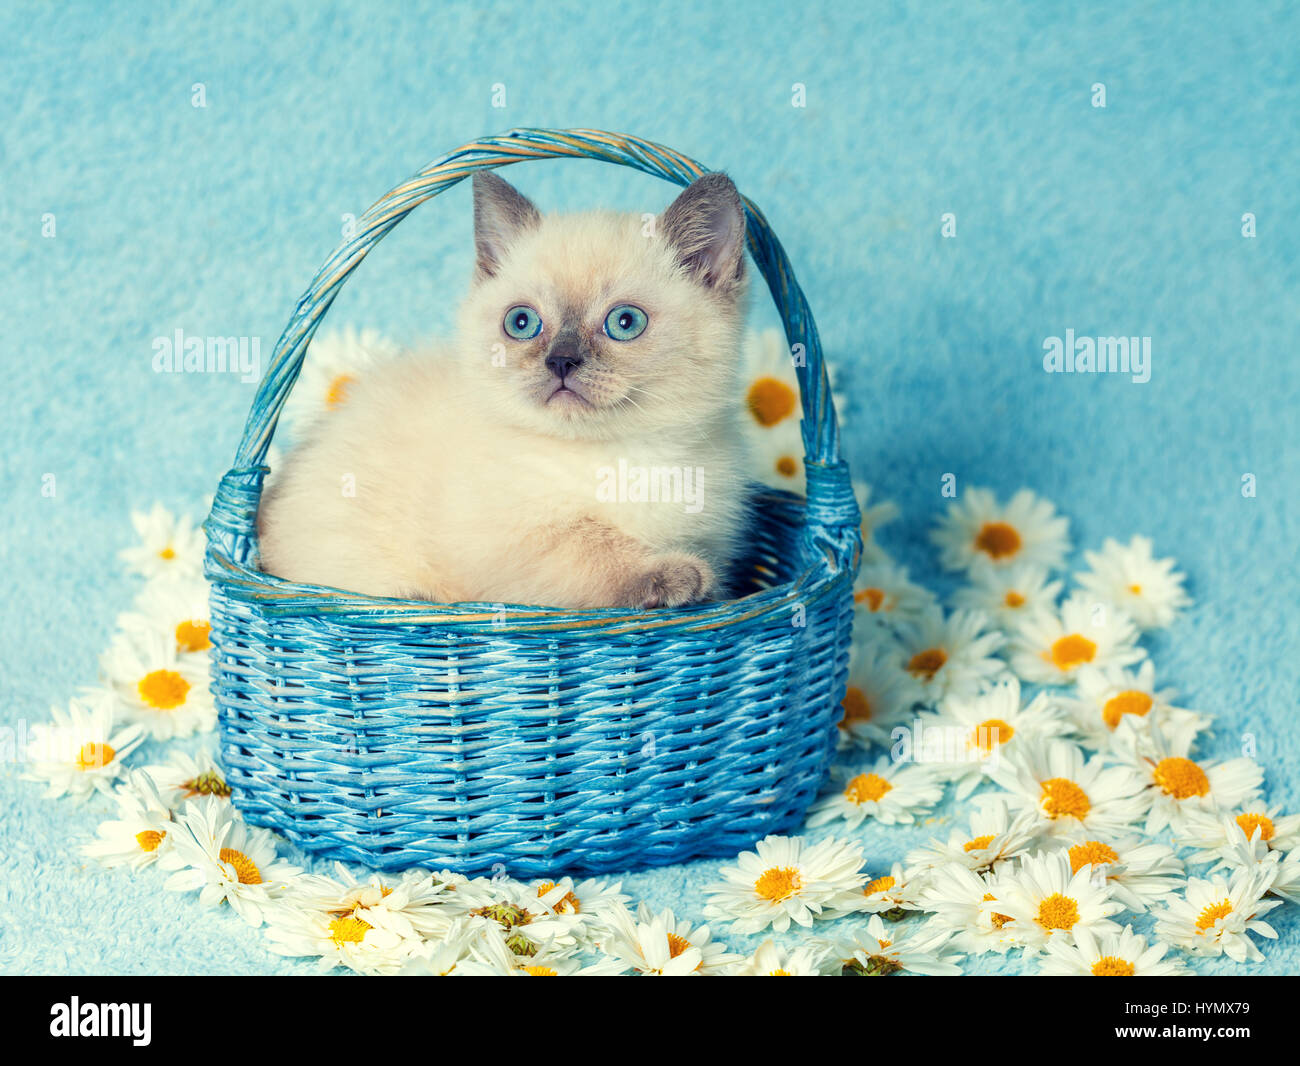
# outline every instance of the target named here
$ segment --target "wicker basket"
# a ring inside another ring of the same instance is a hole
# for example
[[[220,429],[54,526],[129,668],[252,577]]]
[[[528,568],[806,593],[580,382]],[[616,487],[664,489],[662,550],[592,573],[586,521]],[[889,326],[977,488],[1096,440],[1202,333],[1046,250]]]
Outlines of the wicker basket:
[[[623,164],[685,186],[706,169],[667,148],[634,137],[594,131],[519,130],[466,145],[435,162],[376,202],[316,275],[279,340],[253,404],[233,467],[221,480],[208,521],[206,571],[212,585],[213,690],[219,708],[222,754],[234,800],[248,821],[276,830],[306,850],[380,869],[423,865],[471,874],[500,870],[517,877],[623,869],[740,851],[765,834],[793,829],[814,797],[830,762],[845,682],[854,578],[861,546],[858,511],[844,462],[815,325],[783,251],[758,209],[746,201],[750,251],[778,306],[791,345],[803,345],[807,363],[800,368],[808,499],[772,490],[758,494],[741,598],[694,607],[643,611],[407,602],[291,583],[258,571],[255,525],[269,442],[310,340],[342,284],[372,248],[415,207],[477,171],[538,158],[588,158]]]

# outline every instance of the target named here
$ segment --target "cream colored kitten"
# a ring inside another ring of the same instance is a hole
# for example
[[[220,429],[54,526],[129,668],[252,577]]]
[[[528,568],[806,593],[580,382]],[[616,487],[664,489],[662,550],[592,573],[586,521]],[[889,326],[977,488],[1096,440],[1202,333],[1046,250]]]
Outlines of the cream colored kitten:
[[[264,495],[259,521],[262,568],[287,579],[377,595],[445,602],[478,601],[565,606],[675,606],[720,595],[736,549],[746,505],[737,380],[744,286],[744,212],[732,181],[716,172],[697,179],[650,225],[639,216],[598,213],[548,217],[494,173],[473,178],[477,270],[452,345],[372,367],[340,406],[320,417]]]

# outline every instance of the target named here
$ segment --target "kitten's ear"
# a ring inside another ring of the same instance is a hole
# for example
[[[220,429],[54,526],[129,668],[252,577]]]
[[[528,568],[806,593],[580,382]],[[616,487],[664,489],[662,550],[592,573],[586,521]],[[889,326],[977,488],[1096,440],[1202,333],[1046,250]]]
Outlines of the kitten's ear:
[[[488,170],[473,174],[474,223],[476,250],[476,271],[481,278],[495,275],[509,246],[520,233],[536,226],[540,221],[540,214],[532,202],[517,191],[512,185]]]
[[[682,192],[663,214],[660,223],[661,234],[673,245],[682,264],[705,285],[723,292],[731,292],[737,289],[744,276],[745,218],[743,207],[735,185],[725,174],[713,172],[701,176]]]

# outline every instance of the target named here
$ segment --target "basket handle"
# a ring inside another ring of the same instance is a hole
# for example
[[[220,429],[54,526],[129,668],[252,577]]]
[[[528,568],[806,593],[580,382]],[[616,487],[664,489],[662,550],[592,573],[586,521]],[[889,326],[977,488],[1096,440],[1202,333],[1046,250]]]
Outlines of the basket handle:
[[[245,563],[251,553],[266,456],[281,410],[299,374],[308,344],[345,281],[377,243],[416,207],[479,170],[488,170],[531,159],[572,157],[596,159],[628,166],[684,186],[707,171],[701,164],[666,147],[636,137],[593,130],[516,129],[502,135],[480,139],[439,158],[382,197],[357,220],[354,234],[343,242],[324,263],[302,297],[276,345],[253,402],[232,469],[221,480],[206,527],[214,547],[233,562]],[[807,536],[823,551],[832,567],[857,566],[859,515],[846,464],[841,461],[837,420],[814,319],[784,251],[758,208],[742,196],[747,220],[747,244],[776,304],[792,351],[802,351],[805,359],[795,361],[803,411],[802,432],[807,480]]]

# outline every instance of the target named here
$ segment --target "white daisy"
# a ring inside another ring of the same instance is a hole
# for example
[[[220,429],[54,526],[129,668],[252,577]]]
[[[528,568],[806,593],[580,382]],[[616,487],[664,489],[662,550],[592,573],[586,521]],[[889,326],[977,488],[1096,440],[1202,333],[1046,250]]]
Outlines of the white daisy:
[[[1289,852],[1277,861],[1275,867],[1275,877],[1269,889],[1271,893],[1296,904],[1300,904],[1300,848]],[[1279,852],[1269,852],[1271,856],[1279,855]]]
[[[451,913],[464,913],[496,922],[501,928],[512,951],[522,957],[531,957],[541,944],[548,943],[558,950],[570,950],[591,938],[601,936],[623,905],[607,905],[601,909],[599,925],[589,920],[580,907],[575,911],[568,892],[557,891],[558,885],[540,893],[538,889],[507,878],[476,878],[455,884],[453,890],[442,902]]]
[[[1113,898],[1108,885],[1092,876],[1092,868],[1086,865],[1075,873],[1066,854],[1059,852],[1020,857],[1015,872],[1005,871],[999,875],[997,898],[983,903],[983,910],[1004,915],[1016,925],[1015,933],[1028,954],[1033,954],[1054,937],[1060,936],[1068,940],[1082,928],[1099,935],[1119,931],[1119,926],[1109,917],[1123,909],[1121,903]]]
[[[829,949],[826,945],[804,944],[794,948],[780,948],[770,939],[763,942],[751,957],[735,965],[730,974],[736,976],[820,976],[822,963]]]
[[[613,911],[609,923],[609,931],[602,935],[599,945],[601,951],[641,974],[667,976],[721,975],[743,958],[719,943],[713,942],[708,925],[693,928],[689,922],[677,919],[669,909],[656,914],[642,901],[635,917],[625,908]]]
[[[820,799],[811,809],[806,823],[810,828],[838,819],[844,819],[846,828],[856,828],[867,817],[887,825],[912,822],[917,815],[926,813],[942,799],[943,789],[929,767],[892,761],[888,756],[879,759],[872,770],[850,775],[851,771],[836,768],[836,776],[848,779],[845,786]]]
[[[946,843],[932,837],[929,845],[909,852],[904,859],[910,868],[932,869],[952,862],[977,872],[991,871],[1006,860],[1022,854],[1041,839],[1041,822],[1035,809],[1022,810],[1012,815],[1005,796],[985,794],[975,798],[976,805],[967,831],[954,830]]]
[[[989,630],[989,617],[979,612],[959,610],[947,616],[937,607],[926,611],[915,621],[898,625],[902,665],[920,685],[925,699],[931,703],[952,695],[974,695],[986,683],[1001,675],[1006,669],[1006,663],[993,656],[1006,640],[1002,634]]]
[[[1257,839],[1268,851],[1287,852],[1300,847],[1300,815],[1281,815],[1282,807],[1253,804],[1248,809],[1236,812],[1191,809],[1181,812],[1173,831],[1180,845],[1194,849],[1187,861],[1192,864],[1216,863],[1215,869],[1246,844]]]
[[[1091,865],[1094,881],[1107,884],[1113,897],[1131,911],[1142,913],[1158,902],[1162,902],[1184,887],[1183,865],[1170,846],[1143,840],[1135,836],[1118,838],[1110,842],[1081,836],[1068,842],[1066,852],[1072,871],[1076,873],[1085,866]]]
[[[1216,956],[1223,954],[1238,962],[1261,961],[1263,957],[1249,934],[1275,939],[1278,935],[1269,924],[1261,920],[1261,916],[1281,904],[1281,900],[1263,899],[1276,877],[1276,864],[1261,864],[1253,868],[1238,870],[1229,880],[1219,874],[1209,879],[1190,878],[1184,896],[1170,901],[1166,910],[1157,914],[1156,936],[1191,954]]]
[[[926,886],[928,871],[924,869],[904,869],[903,864],[895,862],[889,873],[869,881],[860,889],[860,895],[852,907],[844,909],[841,913],[852,911],[861,911],[884,914],[888,917],[895,918],[901,917],[903,912],[920,909],[919,898]]]
[[[201,749],[192,754],[172,748],[167,763],[145,766],[145,772],[149,774],[168,807],[173,810],[184,803],[202,797],[211,796],[224,800],[230,797],[231,791],[221,768],[209,750]]]
[[[359,332],[350,326],[341,331],[333,330],[316,334],[310,343],[298,378],[285,404],[282,419],[294,438],[300,438],[305,430],[313,421],[334,411],[345,402],[350,391],[375,363],[392,359],[400,352],[400,348],[384,339],[377,331],[367,329]]]
[[[970,584],[958,588],[951,599],[956,608],[984,611],[1004,632],[1013,629],[1019,620],[1039,610],[1055,610],[1063,585],[1062,581],[1050,581],[1048,568],[1035,563],[1021,562],[1005,566],[996,566],[978,559],[970,571]]]
[[[916,757],[956,784],[956,798],[965,798],[1006,755],[1032,739],[1043,739],[1064,734],[1068,728],[1055,700],[1042,692],[1022,706],[1020,682],[1012,676],[973,697],[950,696],[939,703],[938,712],[924,715],[918,729],[922,737]]]
[[[382,975],[400,973],[418,951],[427,948],[419,973],[447,973],[466,956],[466,940],[482,932],[465,918],[448,926],[446,941],[428,942],[404,937],[392,930],[372,926],[362,917],[289,905],[286,900],[265,907],[267,947],[275,953],[291,957],[316,957],[319,969],[326,970],[341,966],[364,975]]]
[[[891,562],[881,562],[863,566],[856,579],[854,597],[856,624],[876,623],[884,626],[917,621],[926,611],[936,609],[936,599],[929,590],[911,581],[906,568]]]
[[[804,450],[800,427],[802,414],[797,377],[792,356],[783,333],[774,329],[746,333],[742,355],[743,400],[745,415],[743,423],[750,446],[749,451],[755,462],[754,478],[762,483],[801,494],[805,491]]]
[[[113,794],[119,817],[99,824],[97,831],[97,839],[81,847],[81,853],[109,867],[126,866],[136,870],[151,864],[170,847],[171,813],[159,796],[149,776],[141,771],[129,771],[124,785]]]
[[[453,920],[444,932],[435,937],[417,943],[409,948],[409,952],[383,960],[384,972],[396,972],[404,976],[461,976],[466,974],[464,967],[481,965],[480,957],[488,953],[484,949],[489,943],[511,960],[515,958],[505,945],[504,935],[496,924],[483,919],[462,917]],[[361,930],[364,935],[359,947],[374,931]],[[345,963],[355,970],[359,967]]]
[[[718,873],[722,880],[704,887],[708,899],[703,912],[707,918],[731,919],[733,932],[750,935],[770,927],[776,932],[785,933],[792,923],[809,928],[814,920],[841,911],[857,909],[862,899],[862,846],[828,838],[812,845],[802,837],[769,836],[756,843],[755,850],[740,853],[735,866],[723,866]]]
[[[1152,556],[1152,543],[1147,537],[1135,536],[1128,545],[1122,545],[1110,538],[1106,539],[1101,552],[1085,551],[1084,556],[1091,570],[1076,575],[1077,584],[1094,600],[1110,603],[1120,608],[1143,630],[1167,627],[1172,623],[1177,612],[1192,602],[1183,589],[1184,575],[1174,570],[1176,563],[1172,558],[1157,560]]]
[[[151,579],[159,578],[195,580],[201,578],[206,542],[202,531],[188,515],[174,516],[160,504],[156,504],[148,513],[132,511],[131,522],[140,540],[140,544],[120,551],[119,556],[127,565],[129,572]]]
[[[202,656],[205,668],[210,647],[209,586],[198,578],[183,578],[173,581],[148,583],[138,598],[131,611],[120,614],[117,627],[139,634],[151,635],[156,634],[174,641],[176,654]]]
[[[561,976],[612,976],[624,973],[628,967],[616,960],[607,958],[586,962],[568,952],[555,949],[549,942],[539,945],[530,957],[519,957],[512,952],[500,930],[489,930],[472,945],[469,957],[454,970],[457,976],[512,976],[516,977]]]
[[[213,730],[216,723],[216,709],[209,688],[209,675],[206,661],[177,654],[174,640],[157,634],[123,631],[116,636],[101,659],[101,665],[108,682],[122,701],[128,717],[144,726],[153,738],[165,740]]]
[[[1086,760],[1079,746],[1064,740],[1053,740],[1028,743],[1006,757],[997,768],[990,771],[991,779],[1009,794],[1008,800],[1013,809],[1026,809],[1036,812],[1044,831],[1054,836],[1076,836],[1080,833],[1106,838],[1129,829],[1143,814],[1144,808],[1139,796],[1143,781],[1134,769],[1125,765],[1109,766],[1102,755]]]
[[[842,703],[844,715],[839,724],[841,742],[866,747],[873,745],[890,746],[893,732],[896,727],[909,725],[913,717],[913,709],[923,696],[920,685],[901,665],[899,648],[892,639],[879,632],[864,635],[860,629],[851,642],[848,681]]]
[[[899,513],[897,505],[891,501],[885,501],[875,504],[870,503],[872,488],[866,482],[854,480],[853,487],[861,515],[861,531],[863,546],[861,559],[864,566],[891,562],[887,553],[880,547],[875,538],[880,529],[897,518]]]
[[[1145,938],[1134,933],[1131,926],[1126,926],[1122,932],[1105,934],[1098,938],[1084,926],[1076,929],[1073,943],[1063,937],[1053,937],[1048,943],[1040,974],[1055,976],[1191,976],[1191,970],[1177,957],[1165,959],[1169,946],[1158,941],[1148,946]]]
[[[366,927],[391,931],[405,940],[416,941],[428,936],[442,936],[455,918],[464,916],[446,903],[459,884],[425,870],[409,870],[396,875],[369,871],[355,872],[337,861],[333,868],[333,876],[303,875],[295,884],[293,903],[304,909],[323,912],[339,919],[355,919]]]
[[[209,796],[198,803],[190,804],[178,812],[174,823],[172,846],[157,860],[160,868],[174,871],[164,884],[171,891],[200,891],[200,902],[210,907],[225,900],[243,920],[255,926],[262,924],[266,907],[283,897],[289,882],[299,874],[299,869],[278,858],[273,835],[267,830],[250,827],[240,820],[231,805]]]
[[[926,926],[949,933],[954,946],[971,955],[980,955],[992,951],[1002,955],[1020,944],[1015,923],[1008,915],[985,905],[998,899],[998,882],[994,874],[977,872],[960,863],[955,862],[932,868],[925,889],[919,899],[920,908],[932,914]]]
[[[1017,492],[1005,506],[1000,505],[991,491],[972,487],[951,504],[932,534],[932,540],[941,549],[941,564],[948,570],[969,570],[978,560],[1000,568],[1027,561],[1052,569],[1061,567],[1069,550],[1068,520],[1056,514],[1054,506],[1025,488]]]
[[[872,915],[865,927],[836,942],[825,942],[828,949],[827,959],[823,964],[823,972],[865,976],[884,976],[906,973],[942,976],[959,975],[961,971],[958,965],[965,955],[953,952],[947,946],[950,936],[948,930],[927,926],[909,928],[898,926],[887,928],[879,915]]]
[[[47,782],[47,797],[66,796],[82,801],[96,792],[111,793],[125,769],[123,760],[145,739],[140,726],[115,726],[115,702],[110,692],[85,688],[81,694],[71,699],[66,710],[51,707],[51,722],[31,726],[23,757],[27,764],[25,778]]]
[[[1177,693],[1171,689],[1155,689],[1155,665],[1147,658],[1135,671],[1113,666],[1103,671],[1090,665],[1080,667],[1077,672],[1075,690],[1061,695],[1061,704],[1069,713],[1082,742],[1091,748],[1106,749],[1111,746],[1114,733],[1121,721],[1142,731],[1149,728],[1190,728],[1195,734],[1209,727],[1210,719],[1194,711],[1174,706]]]
[[[626,906],[631,898],[621,892],[621,883],[610,884],[602,880],[588,879],[575,883],[570,877],[561,877],[557,881],[547,880],[533,881],[530,887],[545,908],[559,916],[577,916],[571,930],[578,943],[585,946],[605,927],[605,919],[610,913]]]
[[[1263,770],[1253,759],[1241,757],[1221,762],[1210,760],[1193,760],[1190,756],[1196,733],[1190,728],[1163,730],[1152,727],[1140,733],[1130,728],[1126,722],[1117,733],[1113,748],[1115,754],[1138,773],[1146,787],[1141,797],[1148,810],[1146,828],[1147,834],[1154,834],[1192,813],[1218,810],[1230,811],[1254,799],[1263,780]]]
[[[1146,653],[1137,643],[1138,632],[1133,623],[1117,607],[1092,601],[1077,591],[1063,603],[1060,612],[1038,611],[1020,620],[1012,636],[1010,647],[1010,666],[1022,680],[1049,685],[1060,685],[1070,683],[1084,665],[1102,668],[1127,666],[1144,658]]]

